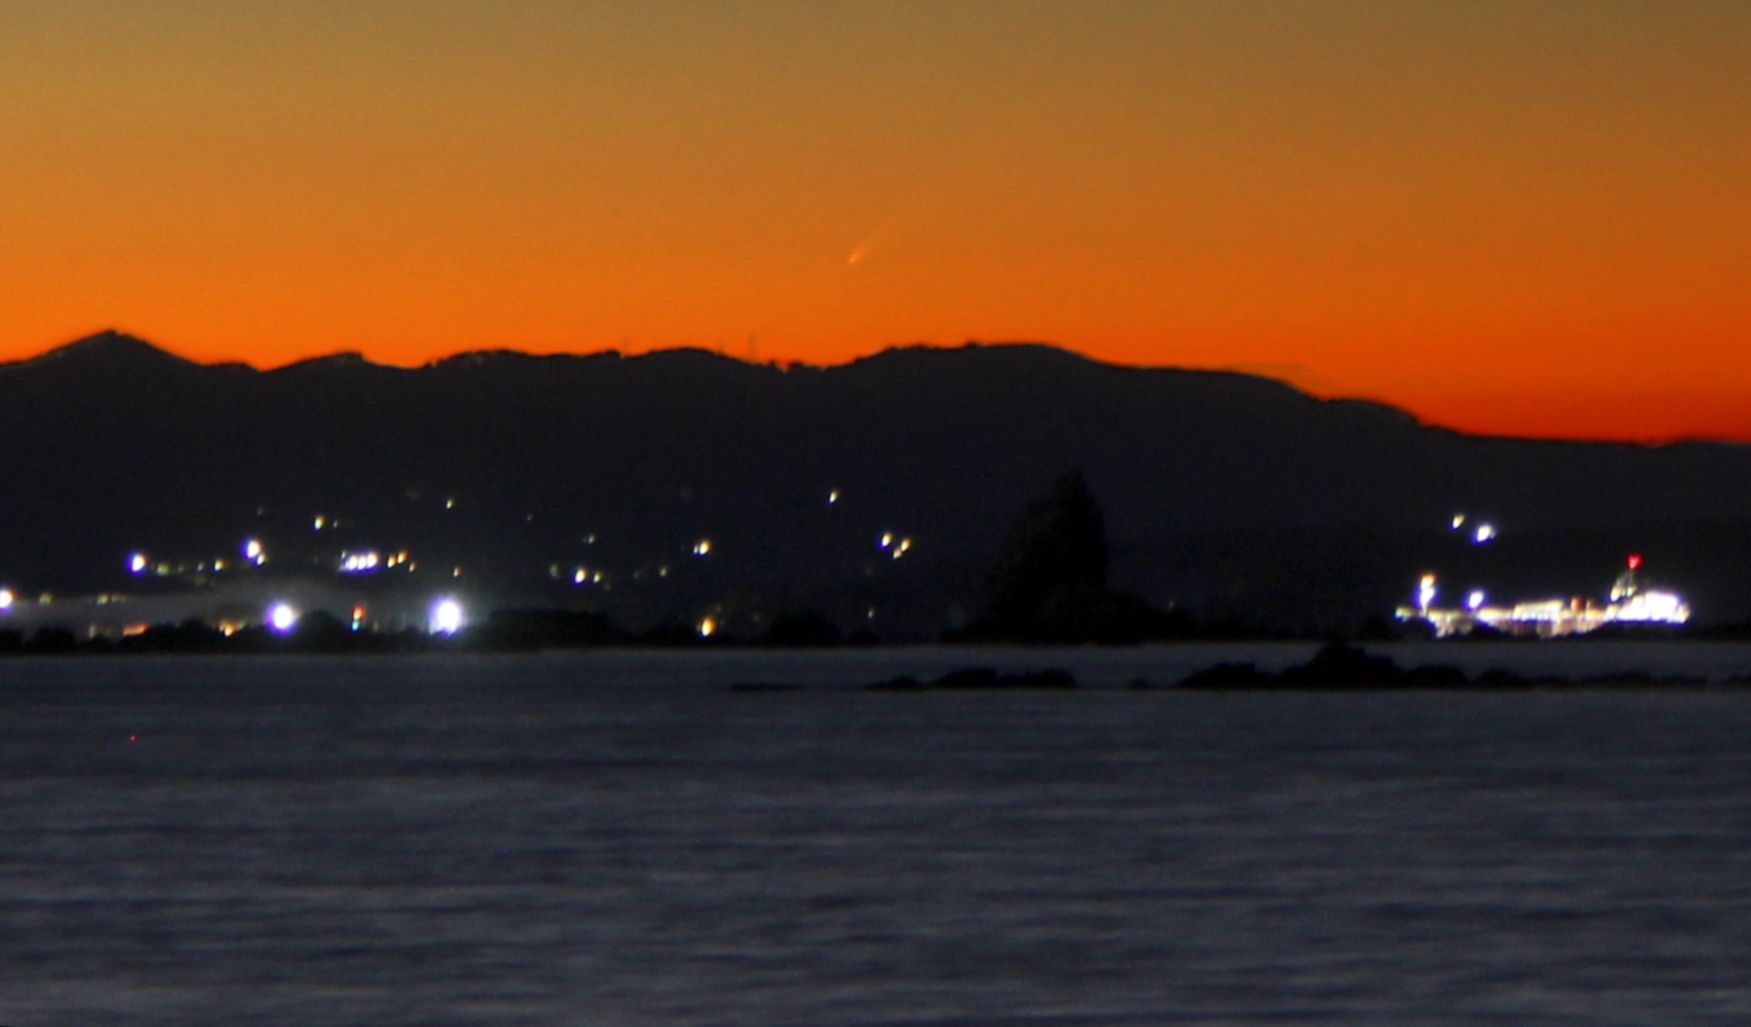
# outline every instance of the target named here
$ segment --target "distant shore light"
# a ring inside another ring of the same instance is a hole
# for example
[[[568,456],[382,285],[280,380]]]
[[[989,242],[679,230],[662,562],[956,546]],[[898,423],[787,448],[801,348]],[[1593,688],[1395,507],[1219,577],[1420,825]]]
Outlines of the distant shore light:
[[[1433,603],[1437,593],[1437,579],[1434,573],[1425,573],[1420,579],[1417,594],[1418,606],[1426,611]]]
[[[145,553],[136,551],[130,554],[128,561],[128,566],[131,573],[135,575],[143,575],[151,562]]]
[[[0,613],[9,610],[14,606],[16,599],[14,592],[8,588],[0,587]]]
[[[267,622],[270,629],[279,634],[287,634],[291,632],[298,622],[300,615],[298,610],[286,602],[280,602],[273,605],[268,611]]]
[[[465,620],[464,609],[458,601],[450,597],[444,597],[436,601],[431,608],[428,620],[430,634],[453,635],[464,626]]]

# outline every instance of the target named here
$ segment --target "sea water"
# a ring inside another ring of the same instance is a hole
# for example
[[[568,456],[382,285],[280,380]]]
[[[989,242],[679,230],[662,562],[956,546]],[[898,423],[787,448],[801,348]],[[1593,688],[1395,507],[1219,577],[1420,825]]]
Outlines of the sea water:
[[[803,654],[622,652],[486,657],[69,659],[0,661],[0,1022],[12,1027],[127,1024],[1514,1024],[1745,1024],[1751,1002],[1751,691],[1696,689],[1563,693],[1199,694],[1117,688],[1134,677],[1167,679],[1216,654],[1161,650],[931,650]],[[867,693],[857,683],[980,663],[1014,669],[1066,664],[1096,688],[1066,693]],[[1240,652],[1267,666],[1299,661],[1310,646]],[[798,691],[731,691],[736,681],[803,684]],[[1733,666],[1718,650],[1691,666]]]

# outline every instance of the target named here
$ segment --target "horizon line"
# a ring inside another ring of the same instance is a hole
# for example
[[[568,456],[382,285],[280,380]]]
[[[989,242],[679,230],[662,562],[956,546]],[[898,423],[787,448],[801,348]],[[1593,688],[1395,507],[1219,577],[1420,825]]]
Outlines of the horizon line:
[[[0,362],[0,372],[30,365],[104,339],[134,342],[171,359],[202,368],[241,367],[263,375],[314,363],[346,358],[374,368],[414,372],[473,357],[499,355],[532,358],[586,359],[610,356],[625,360],[685,353],[699,354],[747,367],[786,371],[846,368],[893,353],[912,351],[948,353],[970,350],[1047,350],[1096,366],[1116,369],[1238,376],[1273,382],[1318,402],[1366,404],[1390,409],[1411,420],[1419,428],[1481,439],[1632,446],[1654,448],[1683,445],[1751,446],[1751,439],[1689,433],[1650,437],[1552,433],[1540,434],[1479,431],[1431,420],[1398,402],[1366,394],[1341,392],[1329,382],[1321,384],[1316,373],[1299,365],[1260,365],[1255,363],[1208,366],[1186,364],[1128,363],[1095,356],[1071,346],[1046,340],[965,340],[956,344],[920,340],[892,344],[836,362],[817,363],[805,360],[736,355],[721,345],[682,344],[630,351],[611,345],[595,350],[529,350],[506,345],[460,349],[416,364],[377,360],[356,349],[340,349],[266,366],[223,355],[210,358],[194,357],[127,329],[113,325],[54,344],[34,354]]]

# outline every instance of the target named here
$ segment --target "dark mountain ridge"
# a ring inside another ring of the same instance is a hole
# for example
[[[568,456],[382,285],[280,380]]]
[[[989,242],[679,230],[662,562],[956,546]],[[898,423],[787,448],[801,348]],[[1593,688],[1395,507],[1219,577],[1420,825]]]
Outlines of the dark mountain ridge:
[[[1158,605],[1315,631],[1350,626],[1403,600],[1422,571],[1503,597],[1599,593],[1629,550],[1646,553],[1650,571],[1687,593],[1704,620],[1751,617],[1751,448],[1719,442],[1651,446],[1478,437],[1426,426],[1380,403],[1316,399],[1277,381],[1237,373],[1111,366],[1038,344],[894,349],[842,366],[776,368],[686,349],[641,355],[537,356],[507,351],[465,353],[416,369],[389,368],[346,353],[268,370],[185,361],[125,335],[105,333],[0,369],[0,582],[64,591],[128,588],[127,555],[138,549],[189,566],[234,555],[242,538],[262,538],[279,573],[330,573],[343,547],[411,552],[426,575],[462,568],[461,584],[495,600],[584,606],[638,622],[718,616],[731,627],[806,608],[898,637],[926,635],[979,612],[986,575],[1012,518],[1066,469],[1080,468],[1104,511],[1114,583]],[[1460,511],[1500,528],[1490,545],[1470,545],[1447,524]],[[884,532],[912,542],[900,560],[879,543]]]

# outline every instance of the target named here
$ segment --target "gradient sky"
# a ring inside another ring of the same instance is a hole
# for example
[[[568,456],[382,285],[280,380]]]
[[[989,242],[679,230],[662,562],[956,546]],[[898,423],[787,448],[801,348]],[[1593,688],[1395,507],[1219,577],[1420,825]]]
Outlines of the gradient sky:
[[[1476,430],[1624,438],[1751,437],[1751,11],[1747,2],[1296,2],[562,3],[558,2],[0,2],[0,359],[27,356],[101,327],[118,326],[185,355],[273,365],[346,348],[404,365],[475,347],[584,351],[702,345],[766,359],[838,362],[908,341],[1048,340],[1109,361],[1259,370],[1328,394],[1383,398],[1434,422]]]

